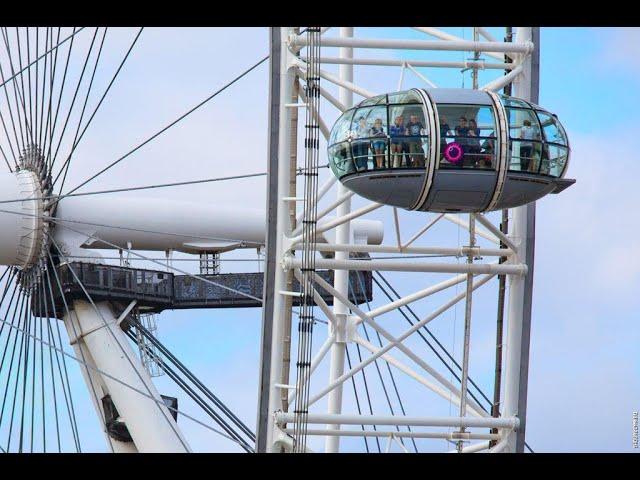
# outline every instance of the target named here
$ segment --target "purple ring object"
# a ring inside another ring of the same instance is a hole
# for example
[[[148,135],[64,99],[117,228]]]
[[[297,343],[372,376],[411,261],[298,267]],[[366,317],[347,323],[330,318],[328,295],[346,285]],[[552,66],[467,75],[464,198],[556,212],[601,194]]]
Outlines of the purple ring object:
[[[445,159],[449,162],[455,164],[459,163],[462,159],[464,153],[462,148],[460,144],[454,142],[449,144],[445,147],[444,154]]]

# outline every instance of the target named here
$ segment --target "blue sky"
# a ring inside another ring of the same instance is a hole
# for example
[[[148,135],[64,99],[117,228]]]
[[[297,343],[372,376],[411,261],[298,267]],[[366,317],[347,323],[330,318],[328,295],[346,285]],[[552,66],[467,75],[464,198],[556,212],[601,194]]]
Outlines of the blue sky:
[[[640,408],[639,317],[640,262],[637,217],[634,208],[638,201],[637,180],[640,176],[637,147],[640,100],[637,77],[640,72],[640,29],[568,28],[542,28],[540,104],[559,115],[568,132],[573,150],[569,175],[578,182],[560,195],[547,196],[537,203],[537,233],[527,441],[537,451],[631,451],[631,417]],[[72,187],[207,96],[267,52],[267,29],[147,29],[80,151],[66,185]],[[262,66],[200,111],[113,170],[86,190],[257,172],[266,170],[267,70]],[[259,309],[164,312],[159,318],[159,337],[252,427],[255,421],[260,324]],[[471,372],[487,393],[491,392],[496,288],[493,284],[475,298]],[[165,195],[202,201],[264,205],[264,179],[253,179],[230,185],[209,185],[171,189]],[[78,369],[73,374],[84,443],[88,450],[104,450],[104,444]],[[406,380],[398,380],[408,411],[430,415],[447,415],[456,411]],[[464,308],[462,304],[433,322],[433,332],[459,357]],[[357,68],[354,81],[376,93],[395,90],[400,68]],[[195,451],[238,451],[233,445],[183,418],[179,421]],[[135,31],[114,28],[98,85],[105,85]],[[433,69],[420,70],[440,86],[470,86],[469,75]],[[401,293],[414,292],[416,282],[426,285],[443,277],[388,275]],[[427,245],[459,244],[465,242],[458,227],[441,226]],[[363,29],[362,34],[373,37],[421,38],[423,34],[406,29]],[[178,395],[186,412],[197,412],[165,377],[157,380],[161,392]],[[407,236],[425,222],[421,214],[401,212]],[[447,292],[415,306],[424,314],[453,295]],[[379,386],[371,380],[375,409],[382,414],[386,408]],[[424,451],[447,451],[446,442],[420,443]],[[404,87],[421,86],[419,79],[407,72]],[[345,441],[344,450],[361,450],[363,441]],[[330,123],[338,112],[323,103],[323,114]],[[448,28],[451,33],[470,38],[470,28]],[[229,258],[255,258],[255,252],[228,253]],[[401,331],[397,318],[384,318],[385,326]],[[247,269],[246,264],[225,263],[225,271]],[[353,399],[345,387],[345,410],[353,409]],[[370,215],[390,225],[388,211]],[[325,331],[318,327],[316,345],[320,344]],[[422,53],[407,58],[440,58]],[[491,79],[483,71],[480,84]],[[414,341],[416,352],[425,347]],[[375,55],[396,56],[394,51]],[[381,302],[379,292],[372,303]],[[501,39],[500,29],[491,29]]]

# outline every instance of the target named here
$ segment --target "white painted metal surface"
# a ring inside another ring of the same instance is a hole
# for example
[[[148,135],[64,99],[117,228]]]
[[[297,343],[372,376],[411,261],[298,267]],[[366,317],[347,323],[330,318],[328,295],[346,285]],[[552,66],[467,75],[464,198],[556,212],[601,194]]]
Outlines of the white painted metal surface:
[[[99,387],[97,392],[99,401],[106,394],[110,395],[133,440],[136,450],[142,453],[183,453],[191,451],[177,424],[164,404],[151,379],[140,362],[138,356],[130,347],[126,337],[117,323],[117,318],[108,302],[101,302],[94,305],[85,301],[75,301],[69,316],[65,315],[64,322],[72,342],[84,345],[97,368],[120,380],[119,382],[105,375],[98,374],[100,378],[99,385],[104,385],[105,391]],[[147,393],[154,398],[143,396],[131,388]],[[124,450],[131,447],[122,446]],[[98,412],[102,410],[100,405]]]
[[[22,199],[22,201],[0,204],[0,265],[10,265],[23,267],[33,264],[39,255],[43,233],[42,226],[43,222],[41,217],[43,209],[38,179],[35,174],[29,171],[24,170],[16,173],[9,172],[0,174],[0,201]]]

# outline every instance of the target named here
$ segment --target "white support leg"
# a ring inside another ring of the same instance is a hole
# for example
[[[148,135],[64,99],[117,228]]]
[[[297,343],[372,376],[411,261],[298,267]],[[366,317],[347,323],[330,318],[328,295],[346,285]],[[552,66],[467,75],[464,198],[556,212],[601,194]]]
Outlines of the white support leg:
[[[129,432],[138,451],[145,453],[185,453],[190,451],[187,443],[171,414],[164,404],[159,394],[137,356],[130,346],[124,333],[117,324],[117,319],[108,303],[103,302],[93,305],[85,301],[75,301],[71,313],[63,318],[72,343],[80,344],[80,348],[85,348],[98,369],[141,391],[148,392],[154,399],[142,395],[130,388],[104,375],[100,375],[102,386],[110,396]],[[99,402],[101,398],[94,400]]]
[[[286,272],[280,267],[285,253],[285,236],[290,235],[291,229],[288,203],[277,198],[276,242],[274,247],[276,252],[275,265],[273,304],[272,333],[270,365],[266,443],[265,450],[269,452],[279,452],[282,447],[281,442],[280,432],[273,420],[273,413],[283,408],[282,396],[278,386],[281,382],[283,369],[283,352],[285,341],[285,297],[278,293],[286,290]],[[284,105],[292,97],[295,68],[289,64],[288,38],[292,30],[284,27],[280,30],[280,95],[278,129],[278,158],[277,191],[279,196],[286,196],[289,191],[291,178],[290,151],[291,141],[289,131],[291,110]]]
[[[346,317],[348,313],[348,308],[338,298],[334,298],[334,312],[337,321],[330,327],[334,330],[329,334],[334,336],[335,340],[331,347],[331,354],[329,372],[329,381],[330,385],[343,375],[344,370],[346,346],[345,339]],[[343,387],[341,383],[328,394],[327,414],[340,414],[342,410],[342,399]],[[349,288],[349,270],[335,271],[334,280],[334,288],[348,298]],[[336,244],[350,244],[350,222],[346,222],[336,227]],[[340,436],[327,436],[324,449],[328,453],[335,453],[339,451]],[[339,76],[340,80],[353,83],[353,65],[339,65]],[[339,102],[349,108],[353,103],[353,93],[345,88],[339,88]],[[337,218],[350,214],[351,209],[351,198],[349,197],[337,207]],[[340,38],[346,38],[353,37],[353,27],[340,27]],[[340,48],[339,55],[343,58],[353,58],[353,48]],[[337,190],[337,195],[339,199],[348,194],[346,187],[339,183]],[[335,258],[341,260],[348,260],[349,252],[335,252]],[[327,430],[339,430],[341,425],[328,425]]]
[[[507,326],[504,403],[503,416],[517,416],[520,421],[520,430],[504,432],[504,440],[490,450],[492,452],[524,452],[524,435],[526,423],[526,404],[529,355],[528,356],[532,296],[535,230],[535,202],[511,210],[512,218],[510,222],[512,229],[511,239],[517,245],[517,261],[528,264],[528,274],[524,276],[510,275]],[[538,81],[537,44],[534,54],[523,62],[523,74],[514,85],[515,96],[537,103]],[[532,39],[533,27],[518,27],[516,37],[518,43],[534,41],[539,42],[538,38]]]
[[[74,341],[72,344],[76,358],[80,359],[88,365],[80,368],[95,409],[98,421],[105,436],[106,441],[113,453],[137,453],[138,451],[134,442],[123,442],[112,438],[108,435],[104,421],[104,413],[101,400],[109,392],[101,376],[96,369],[98,368],[93,358],[84,341]],[[75,338],[76,332],[73,331],[73,325],[68,320],[68,315],[64,315],[65,323],[68,332],[69,338]]]

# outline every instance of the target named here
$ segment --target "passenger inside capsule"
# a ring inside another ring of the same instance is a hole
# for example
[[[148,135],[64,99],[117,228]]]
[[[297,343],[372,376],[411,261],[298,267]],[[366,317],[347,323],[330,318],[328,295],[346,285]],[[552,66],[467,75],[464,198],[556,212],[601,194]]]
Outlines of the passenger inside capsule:
[[[440,168],[489,169],[495,169],[495,122],[491,106],[456,105],[438,104],[438,111],[440,118],[440,135],[441,139],[440,160]],[[447,118],[458,118],[456,125],[453,130],[448,125]]]

